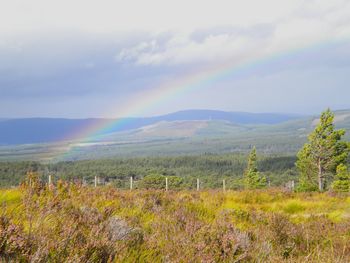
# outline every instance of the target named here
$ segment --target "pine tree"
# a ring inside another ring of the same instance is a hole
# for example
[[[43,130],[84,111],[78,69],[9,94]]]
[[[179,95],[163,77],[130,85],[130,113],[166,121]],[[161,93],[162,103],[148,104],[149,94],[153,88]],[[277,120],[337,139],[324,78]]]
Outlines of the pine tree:
[[[349,192],[350,188],[350,174],[346,165],[342,164],[339,164],[337,168],[337,172],[335,178],[335,179],[332,184],[332,188],[334,191],[341,192]]]
[[[262,188],[266,186],[266,178],[261,176],[258,170],[257,165],[257,159],[256,148],[254,147],[251,152],[248,159],[248,165],[246,170],[244,174],[244,180],[245,188],[248,189],[257,189]]]
[[[317,176],[317,171],[316,167],[312,162],[311,158],[309,156],[310,149],[310,145],[309,144],[305,144],[303,148],[301,149],[297,155],[298,160],[296,164],[300,174],[299,177],[299,184],[297,190],[300,191],[317,191],[318,187]]]
[[[305,144],[298,154],[298,160],[296,164],[300,174],[299,190],[307,191],[319,189],[319,191],[323,191],[330,175],[336,173],[336,167],[340,164],[345,163],[348,156],[349,148],[348,143],[341,141],[342,137],[345,133],[345,130],[335,130],[334,123],[334,115],[329,108],[321,114],[320,122],[312,133],[308,137],[309,142]]]

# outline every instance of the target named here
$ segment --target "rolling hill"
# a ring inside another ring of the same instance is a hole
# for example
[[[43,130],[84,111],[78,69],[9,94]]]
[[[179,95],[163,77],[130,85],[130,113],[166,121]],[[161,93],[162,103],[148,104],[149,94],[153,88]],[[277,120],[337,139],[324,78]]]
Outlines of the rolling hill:
[[[198,120],[195,120],[195,116],[186,115],[182,112],[161,118],[136,122],[128,127],[106,134],[102,134],[89,140],[79,141],[67,141],[9,145],[0,146],[0,160],[37,160],[51,162],[66,160],[93,159],[117,157],[152,156],[215,153],[247,153],[253,145],[257,147],[258,151],[265,154],[294,155],[306,140],[308,135],[317,124],[318,116],[309,116],[305,117],[287,116],[283,119],[276,119],[276,115],[262,115],[258,118],[239,119],[240,113],[235,121],[222,119],[226,116],[232,116],[236,114],[211,115],[215,117],[213,118],[199,110]],[[347,130],[346,139],[350,141],[350,110],[336,111],[335,123],[337,128],[343,128]],[[45,132],[44,128],[36,132]],[[182,120],[187,116],[189,120]],[[69,130],[69,126],[64,127]],[[268,124],[265,122],[274,122]]]
[[[97,122],[113,122],[113,119],[73,119],[51,118],[30,118],[26,119],[4,119],[0,120],[0,145],[12,145],[55,142],[64,140],[77,131],[83,130]],[[230,112],[207,110],[187,110],[160,116],[144,118],[125,118],[120,122],[124,125],[119,125],[108,131],[108,133],[129,131],[161,122],[184,121],[222,120],[238,124],[275,124],[298,118],[300,116],[285,114],[259,113]]]

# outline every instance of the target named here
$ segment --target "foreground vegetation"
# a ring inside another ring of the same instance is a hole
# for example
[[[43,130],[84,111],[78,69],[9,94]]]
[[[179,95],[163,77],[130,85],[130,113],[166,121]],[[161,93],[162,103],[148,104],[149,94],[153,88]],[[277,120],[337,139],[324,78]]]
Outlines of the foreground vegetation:
[[[2,207],[0,214],[0,259],[27,262],[280,262],[350,262],[350,196],[344,194],[318,193],[293,193],[275,189],[247,191],[182,191],[174,192],[138,190],[133,191],[117,190],[111,187],[92,188],[61,182],[50,188],[32,179],[19,188],[0,191],[0,200]]]

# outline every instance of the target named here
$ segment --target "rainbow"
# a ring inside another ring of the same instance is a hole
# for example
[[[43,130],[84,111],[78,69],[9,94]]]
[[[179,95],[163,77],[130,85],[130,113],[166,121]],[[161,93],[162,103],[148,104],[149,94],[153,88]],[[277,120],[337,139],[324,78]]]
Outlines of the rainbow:
[[[249,73],[249,71],[276,61],[288,59],[304,53],[338,45],[338,44],[347,43],[346,39],[331,41],[325,41],[284,51],[276,52],[272,54],[266,54],[252,60],[245,61],[238,64],[234,62],[222,64],[214,67],[203,69],[196,72],[192,72],[179,79],[173,80],[171,82],[163,83],[156,87],[136,95],[127,101],[116,109],[108,109],[107,113],[115,112],[115,116],[122,116],[126,117],[133,116],[141,116],[148,110],[177,97],[180,97],[190,92],[207,88],[218,81],[226,78],[243,74]],[[119,127],[121,127],[132,120],[126,118],[121,118],[117,119],[98,119],[89,126],[77,131],[62,139],[62,141],[73,141],[78,142],[90,141],[97,136],[101,134],[106,134]],[[69,155],[74,147],[75,143],[70,143],[64,152],[55,157],[55,159],[63,159]]]

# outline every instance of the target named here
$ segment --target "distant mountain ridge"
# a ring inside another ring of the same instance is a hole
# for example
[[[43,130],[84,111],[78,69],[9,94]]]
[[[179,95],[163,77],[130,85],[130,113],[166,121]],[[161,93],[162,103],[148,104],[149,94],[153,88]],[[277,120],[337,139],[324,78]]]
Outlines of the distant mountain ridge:
[[[301,115],[291,114],[269,113],[260,113],[238,112],[229,112],[213,110],[189,110],[185,111],[181,111],[159,117],[164,118],[166,121],[187,120],[222,120],[227,121],[238,124],[275,124],[302,117]]]
[[[47,143],[59,141],[67,139],[71,134],[90,126],[100,119],[93,118],[89,119],[75,119],[53,118],[27,118],[25,119],[0,119],[0,145],[13,145],[24,144]],[[187,110],[154,117],[136,118],[124,118],[125,123],[107,132],[117,132],[133,130],[149,125],[164,121],[168,122],[177,121],[195,121],[193,120],[203,121],[214,120],[227,121],[236,124],[246,125],[249,124],[255,125],[262,124],[277,124],[296,119],[301,118],[302,116],[290,114],[268,113],[229,112],[213,110]]]
[[[306,141],[308,135],[315,127],[319,120],[319,116],[286,116],[286,121],[278,114],[266,119],[266,115],[260,115],[258,119],[253,115],[248,114],[248,118],[239,119],[243,113],[231,113],[239,115],[232,119],[232,115],[221,112],[198,112],[188,111],[189,115],[183,112],[149,118],[141,118],[127,119],[125,126],[116,125],[115,130],[110,130],[87,140],[63,140],[80,129],[84,130],[85,125],[91,125],[96,119],[77,120],[57,119],[34,119],[10,120],[0,123],[0,141],[4,143],[0,147],[0,161],[19,160],[36,160],[44,162],[70,161],[74,160],[122,157],[179,155],[215,153],[248,153],[253,145],[263,154],[288,154],[295,155]],[[346,129],[344,140],[350,141],[350,109],[349,110],[335,111],[335,125],[337,129]],[[264,124],[269,122],[274,124]]]

